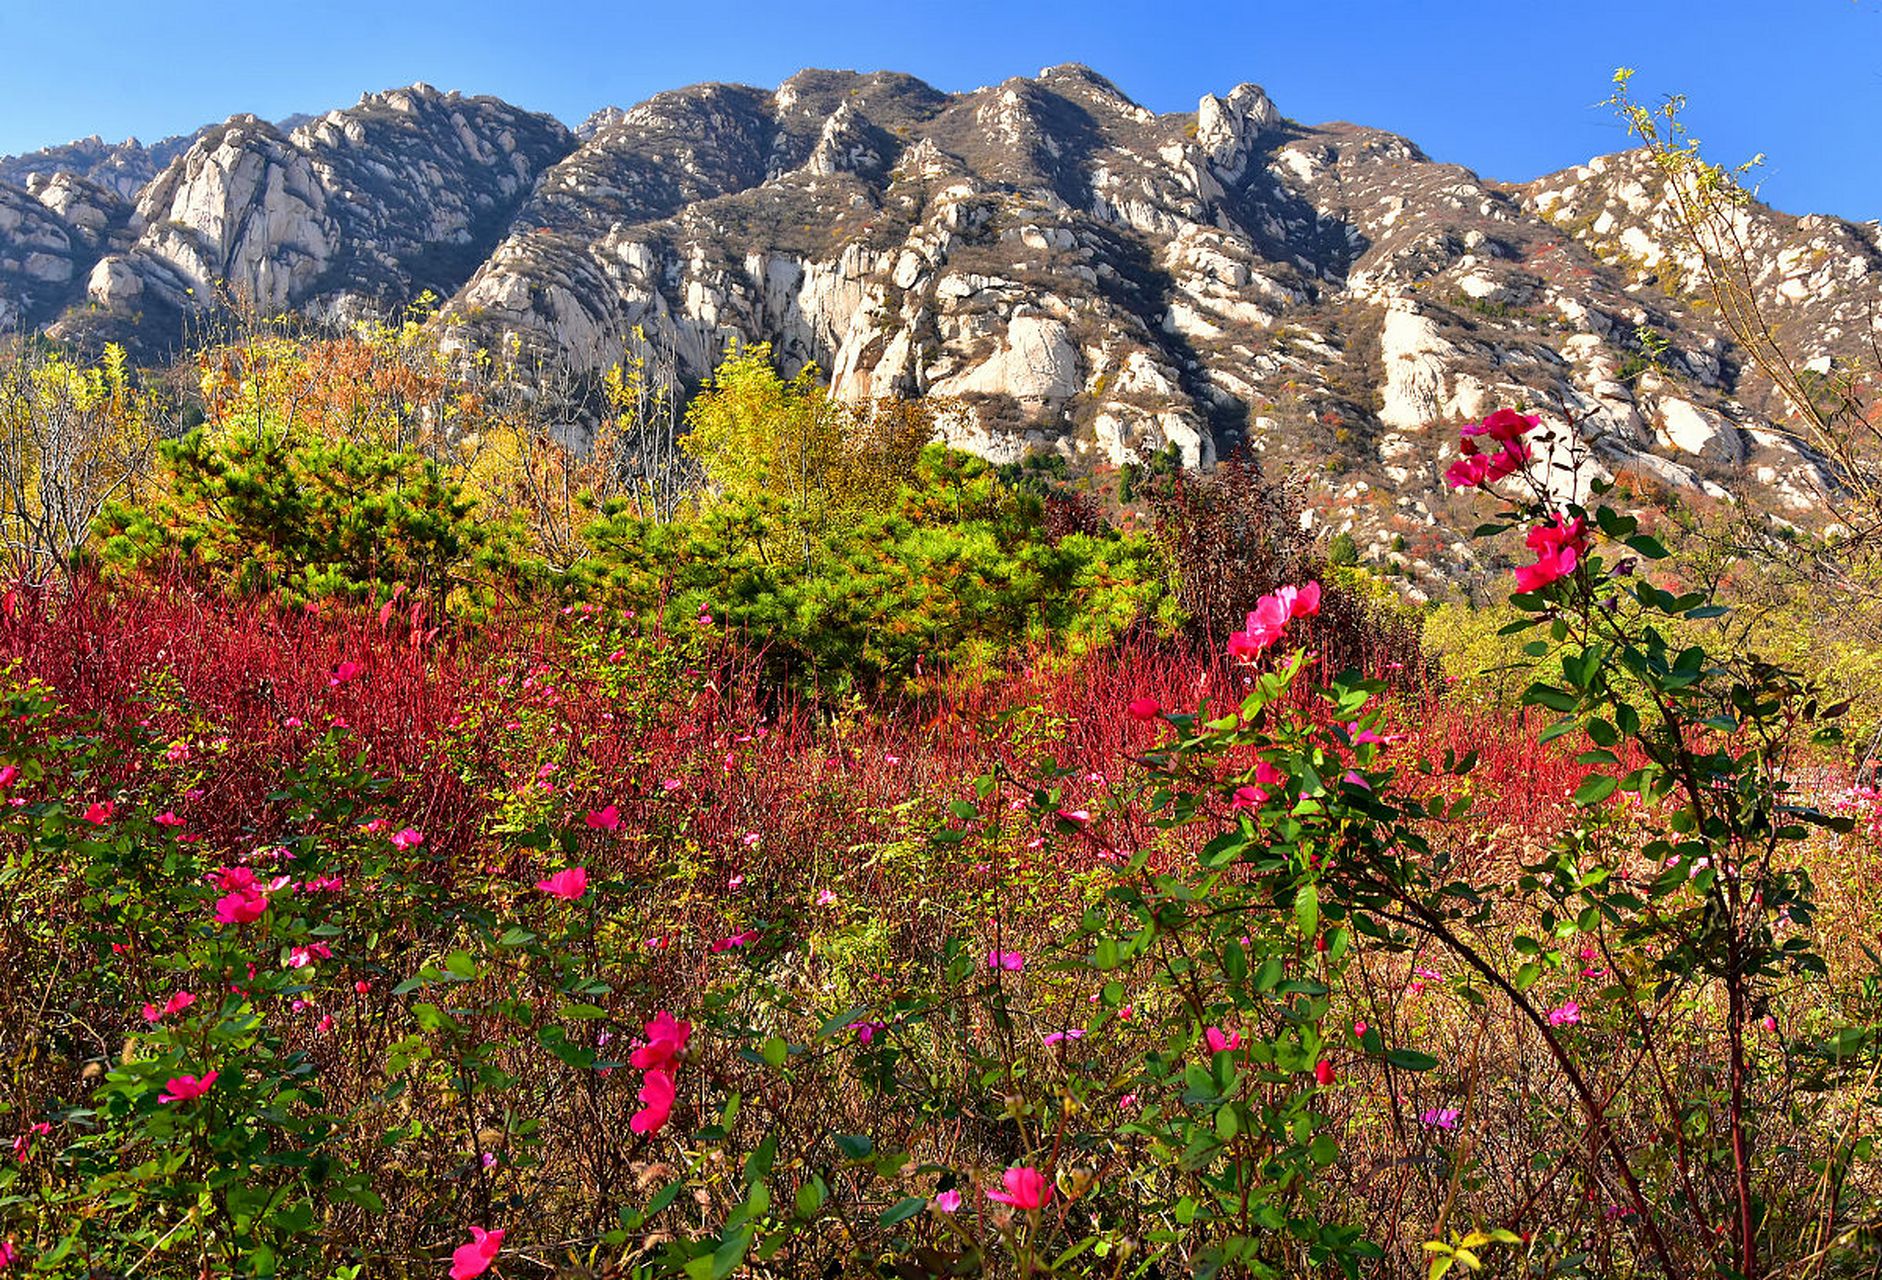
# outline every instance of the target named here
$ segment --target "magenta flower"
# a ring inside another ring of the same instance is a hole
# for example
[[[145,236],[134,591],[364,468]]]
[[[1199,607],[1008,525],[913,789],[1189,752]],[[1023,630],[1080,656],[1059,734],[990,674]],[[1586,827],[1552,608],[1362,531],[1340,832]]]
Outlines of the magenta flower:
[[[115,802],[108,800],[94,802],[87,806],[82,815],[83,820],[91,825],[100,826],[107,825],[112,821],[115,810]]]
[[[1317,581],[1301,587],[1285,586],[1257,601],[1256,609],[1248,614],[1245,631],[1230,634],[1228,648],[1230,656],[1251,659],[1280,638],[1289,622],[1296,618],[1317,614],[1321,603],[1321,587]]]
[[[1547,1020],[1550,1026],[1557,1027],[1578,1024],[1581,1020],[1581,1009],[1575,1001],[1569,1000],[1547,1012]]]
[[[450,1280],[472,1280],[489,1269],[499,1253],[505,1233],[502,1229],[490,1231],[474,1226],[469,1229],[473,1240],[454,1249]]]
[[[214,917],[220,924],[247,924],[259,919],[268,909],[268,898],[259,888],[246,887],[237,889],[220,898],[215,904]]]
[[[535,888],[553,897],[567,901],[576,901],[585,895],[588,885],[588,874],[585,868],[575,867],[561,870],[535,883]]]
[[[1161,710],[1160,705],[1156,699],[1148,697],[1141,697],[1132,700],[1127,706],[1127,712],[1132,718],[1142,721],[1146,721],[1156,718]]]
[[[1514,572],[1518,592],[1535,592],[1573,573],[1578,564],[1578,554],[1574,548],[1566,548],[1540,555],[1535,563],[1518,567]]]
[[[328,680],[328,687],[336,688],[358,678],[364,671],[363,664],[346,659],[331,669]]]
[[[1277,617],[1274,611],[1259,609],[1247,615],[1245,631],[1230,634],[1227,648],[1231,656],[1252,659],[1280,638],[1286,622],[1284,614]],[[1261,602],[1266,605],[1268,597]]]
[[[1471,488],[1495,482],[1515,473],[1531,456],[1529,445],[1523,441],[1511,442],[1493,455],[1481,453],[1471,440],[1466,439],[1462,445],[1462,456],[1447,469],[1445,479],[1448,486],[1454,489]]]
[[[186,1075],[170,1078],[166,1083],[166,1091],[159,1093],[158,1100],[161,1105],[192,1100],[201,1096],[211,1089],[219,1075],[219,1071],[212,1070],[202,1076]]]
[[[760,935],[757,929],[748,929],[715,941],[709,945],[709,953],[718,954],[731,949],[744,947],[757,940]]]
[[[951,1214],[958,1212],[961,1208],[963,1202],[960,1193],[954,1190],[949,1190],[938,1193],[931,1202],[934,1209],[940,1213]]]
[[[1472,453],[1461,457],[1447,468],[1444,478],[1447,486],[1453,489],[1475,488],[1485,482],[1489,458],[1482,454]]]
[[[879,1021],[858,1021],[846,1025],[846,1029],[855,1031],[857,1040],[862,1045],[866,1047],[870,1045],[876,1035],[886,1030],[887,1023]]]
[[[1242,1038],[1237,1031],[1225,1031],[1218,1027],[1212,1026],[1205,1029],[1204,1040],[1211,1053],[1238,1050],[1242,1047]]]
[[[691,1024],[674,1018],[669,1011],[662,1010],[644,1026],[647,1041],[630,1054],[630,1064],[646,1072],[638,1097],[644,1107],[629,1120],[632,1131],[644,1135],[656,1133],[667,1123],[676,1095],[674,1073],[691,1034]]]
[[[1002,951],[997,949],[988,951],[985,963],[988,968],[1011,972],[1023,971],[1026,961],[1023,952],[1013,951]]]
[[[1470,488],[1494,482],[1514,473],[1531,455],[1529,444],[1523,437],[1541,423],[1537,416],[1520,414],[1504,407],[1490,414],[1482,423],[1462,428],[1461,457],[1447,469],[1445,480],[1451,488]],[[1487,437],[1502,447],[1493,455],[1480,452],[1475,437]]]
[[[1371,729],[1363,726],[1360,722],[1351,722],[1345,726],[1350,743],[1355,746],[1369,744],[1384,746],[1387,741]]]
[[[1580,516],[1566,521],[1559,515],[1530,528],[1526,537],[1526,545],[1538,554],[1536,563],[1518,568],[1515,573],[1518,590],[1525,592],[1536,591],[1573,573],[1588,550],[1585,522]]]
[[[296,946],[291,949],[288,962],[289,967],[296,969],[310,967],[318,960],[331,958],[331,951],[327,943],[315,942],[304,946]]]
[[[47,1122],[37,1122],[15,1136],[11,1145],[12,1152],[16,1162],[23,1163],[29,1159],[36,1139],[48,1136],[51,1131],[51,1125]]]
[[[658,1132],[667,1124],[676,1096],[676,1086],[671,1070],[653,1069],[647,1072],[637,1098],[644,1106],[630,1118],[630,1129],[637,1134],[648,1136]]]
[[[390,843],[402,852],[423,845],[425,838],[424,834],[415,828],[408,827],[395,832],[390,838]]]
[[[219,868],[207,873],[206,877],[214,887],[229,892],[237,892],[251,890],[260,891],[261,884],[254,870],[247,866],[237,865]]]
[[[1004,1189],[1000,1190],[989,1189],[985,1192],[989,1199],[1025,1211],[1037,1210],[1050,1201],[1054,1190],[1037,1168],[1029,1166],[1018,1166],[1008,1169],[1003,1176]]]
[[[17,766],[10,764],[0,768],[0,788],[9,787],[18,778],[20,771]]]
[[[1461,1111],[1457,1108],[1431,1108],[1422,1113],[1420,1120],[1425,1126],[1446,1130],[1455,1130],[1461,1118]]]
[[[154,1023],[175,1015],[194,1003],[197,997],[185,989],[174,992],[161,1008],[151,1003],[145,1003],[142,1012],[145,1020]]]
[[[647,1042],[634,1050],[630,1056],[630,1064],[643,1070],[660,1069],[671,1070],[689,1041],[692,1028],[690,1022],[677,1020],[670,1011],[661,1010],[643,1027]]]
[[[587,813],[585,819],[586,825],[592,829],[612,831],[618,830],[621,824],[620,810],[617,805],[611,804],[601,809]]]
[[[1464,426],[1460,434],[1465,437],[1487,436],[1505,446],[1518,442],[1528,432],[1540,425],[1540,416],[1521,414],[1505,406],[1494,411],[1479,424]]]

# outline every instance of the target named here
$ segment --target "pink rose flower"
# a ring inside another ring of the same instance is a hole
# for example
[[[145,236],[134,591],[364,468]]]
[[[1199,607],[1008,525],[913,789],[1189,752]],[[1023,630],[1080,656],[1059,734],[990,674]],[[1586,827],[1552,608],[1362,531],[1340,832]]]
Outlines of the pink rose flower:
[[[1003,1176],[1003,1189],[985,1191],[989,1199],[1025,1211],[1037,1210],[1050,1201],[1054,1189],[1036,1167],[1019,1166],[1008,1169]]]

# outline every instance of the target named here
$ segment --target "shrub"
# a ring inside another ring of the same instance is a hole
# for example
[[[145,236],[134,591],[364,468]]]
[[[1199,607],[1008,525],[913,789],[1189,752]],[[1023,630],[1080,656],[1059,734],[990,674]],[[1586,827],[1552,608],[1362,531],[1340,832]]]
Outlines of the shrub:
[[[472,569],[503,544],[436,463],[415,454],[341,441],[292,440],[283,433],[236,428],[214,436],[201,426],[179,441],[164,443],[159,453],[169,480],[169,493],[147,506],[112,504],[98,518],[101,560],[115,569],[135,573],[181,558],[226,588],[242,593],[281,594],[294,602],[336,597],[375,602],[400,587],[443,600],[483,585]]]
[[[1173,471],[1153,491],[1149,500],[1173,598],[1192,635],[1201,643],[1215,643],[1239,627],[1258,599],[1284,584],[1326,577],[1316,544],[1301,518],[1297,497],[1288,487],[1265,477],[1255,463],[1230,459],[1209,476]],[[1311,631],[1322,674],[1351,669],[1420,675],[1422,664],[1416,629],[1372,592],[1355,591],[1341,579],[1333,579]]]
[[[780,512],[724,498],[707,505],[695,520],[661,527],[614,507],[587,534],[595,551],[583,579],[607,600],[661,616],[669,627],[696,626],[700,619],[764,641],[780,675],[799,682],[843,689],[854,682],[900,684],[951,666],[985,675],[1015,654],[1051,648],[1073,655],[1099,647],[1152,613],[1161,597],[1157,556],[1149,541],[1108,530],[1051,535],[1041,527],[1041,510],[1006,489],[985,464],[931,445],[890,509],[852,514],[847,522],[780,553]]]
[[[420,360],[405,329],[314,343],[266,334],[206,354],[202,382],[209,422],[161,448],[160,482],[142,501],[113,503],[94,521],[94,558],[116,575],[164,576],[179,568],[235,594],[380,603],[406,593],[442,616],[557,590],[578,601],[591,593],[683,628],[705,619],[766,640],[770,679],[839,689],[918,681],[953,663],[983,675],[1034,650],[1082,654],[1156,615],[1171,618],[1149,542],[1111,529],[1090,499],[1012,489],[988,466],[925,443],[940,405],[884,401],[852,406],[833,401],[804,374],[784,381],[762,347],[734,353],[690,408],[684,447],[701,463],[714,491],[685,501],[662,469],[678,463],[659,418],[666,403],[643,359],[601,381],[616,416],[601,424],[593,456],[579,460],[530,421],[507,385]],[[429,417],[395,401],[399,387],[433,405]],[[545,400],[578,391],[545,374]],[[352,395],[326,384],[341,374],[360,383]]]
[[[746,508],[777,507],[783,531],[804,548],[852,516],[892,506],[898,489],[911,474],[924,446],[933,436],[938,403],[889,400],[851,404],[832,399],[815,381],[816,369],[808,365],[787,382],[774,369],[767,343],[731,352],[687,410],[686,453],[699,462],[717,493]]]
[[[211,596],[84,592],[48,614],[30,597],[0,606],[0,641],[18,658],[0,725],[5,855],[0,1016],[27,1038],[0,1101],[20,1140],[0,1182],[11,1242],[31,1266],[165,1274],[328,1274],[442,1271],[451,1255],[631,1274],[1287,1274],[1439,1273],[1498,1260],[1536,1272],[1697,1275],[1707,1260],[1764,1275],[1829,1240],[1833,1268],[1862,1265],[1870,1154],[1836,1117],[1863,1097],[1880,1052],[1865,958],[1831,944],[1870,908],[1810,866],[1868,867],[1850,820],[1800,802],[1783,773],[1833,717],[1787,674],[1667,645],[1662,626],[1703,620],[1706,601],[1618,571],[1597,536],[1657,565],[1660,546],[1614,511],[1554,511],[1540,496],[1508,515],[1541,532],[1517,597],[1539,676],[1525,697],[1568,753],[1388,692],[1353,673],[1320,680],[1304,646],[1331,593],[1290,587],[1262,596],[1225,640],[1232,667],[1148,642],[891,707],[820,714],[759,692],[748,654],[716,624],[672,627],[583,601],[552,617],[430,629],[394,610],[292,610]],[[1011,499],[969,463],[937,452],[923,501],[995,521]]]

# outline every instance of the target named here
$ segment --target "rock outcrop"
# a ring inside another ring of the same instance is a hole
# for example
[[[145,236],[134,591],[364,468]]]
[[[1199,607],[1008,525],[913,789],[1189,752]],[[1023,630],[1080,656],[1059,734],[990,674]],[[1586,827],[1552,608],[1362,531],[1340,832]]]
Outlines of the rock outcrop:
[[[168,137],[148,146],[134,138],[111,144],[96,136],[26,154],[0,158],[0,183],[25,187],[34,176],[47,177],[67,173],[107,188],[127,203],[134,202],[139,191],[200,136],[201,132]]]
[[[485,259],[544,170],[575,147],[573,135],[557,122],[489,98],[469,98],[419,85],[363,97],[355,107],[305,119],[290,133],[250,115],[201,132],[138,192],[125,241],[107,247],[86,270],[86,299],[92,306],[50,326],[56,336],[146,337],[167,320],[226,303],[266,315],[291,309],[338,318],[394,310],[425,291],[448,298]]]
[[[68,172],[51,175],[32,174],[25,189],[0,184],[0,332],[31,329],[51,320],[83,297],[84,283],[99,258],[113,245],[123,243],[132,208],[114,192]]]
[[[1377,129],[1290,122],[1254,84],[1203,97],[1194,113],[1153,114],[1091,69],[1070,64],[963,94],[944,94],[908,76],[807,70],[775,89],[705,84],[598,111],[572,132],[506,104],[413,86],[283,129],[246,116],[202,132],[124,198],[138,155],[82,142],[56,177],[42,155],[0,165],[0,321],[70,336],[148,336],[219,297],[339,318],[402,305],[424,289],[448,299],[435,322],[453,344],[519,344],[597,368],[620,358],[630,337],[669,349],[688,380],[706,375],[730,344],[769,341],[788,367],[816,364],[840,396],[946,395],[948,437],[997,459],[1045,450],[1094,466],[1172,449],[1193,466],[1245,447],[1277,466],[1324,478],[1313,517],[1417,574],[1468,555],[1450,530],[1467,519],[1440,483],[1459,421],[1520,401],[1555,429],[1549,482],[1566,494],[1622,472],[1723,500],[1759,501],[1806,521],[1830,472],[1787,426],[1789,410],[1706,308],[1662,178],[1641,154],[1614,155],[1522,186],[1491,183]],[[1882,237],[1875,226],[1783,215],[1752,203],[1739,215],[1756,285],[1797,356],[1829,377],[1869,352],[1882,308]]]

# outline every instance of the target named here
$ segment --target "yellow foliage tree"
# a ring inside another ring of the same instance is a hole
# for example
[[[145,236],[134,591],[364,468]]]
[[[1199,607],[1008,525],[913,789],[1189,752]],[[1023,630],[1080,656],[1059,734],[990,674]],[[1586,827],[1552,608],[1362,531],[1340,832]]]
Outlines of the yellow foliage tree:
[[[805,557],[813,541],[850,516],[887,507],[914,470],[924,445],[935,436],[935,418],[941,407],[930,401],[875,400],[852,403],[835,400],[819,385],[811,365],[786,381],[774,368],[768,343],[732,351],[688,409],[684,450],[701,465],[714,492],[754,507],[777,507],[795,533]]]
[[[42,586],[68,570],[89,536],[92,521],[107,502],[125,497],[135,501],[152,468],[157,434],[152,396],[133,382],[123,349],[111,345],[97,364],[78,363],[55,353],[20,350],[0,360],[0,553],[7,582]]]
[[[282,326],[255,325],[198,353],[199,386],[207,422],[212,431],[239,424],[264,438],[269,434],[340,441],[420,454],[449,467],[470,467],[486,440],[492,406],[492,366],[486,354],[446,351],[416,317],[397,323],[363,323],[338,336],[307,336]]]

